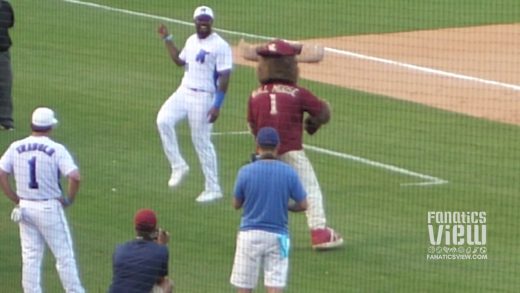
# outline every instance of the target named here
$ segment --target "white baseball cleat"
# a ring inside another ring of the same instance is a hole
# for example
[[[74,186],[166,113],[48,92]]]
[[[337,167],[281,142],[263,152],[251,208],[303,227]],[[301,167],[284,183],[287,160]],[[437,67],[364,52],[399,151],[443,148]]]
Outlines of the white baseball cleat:
[[[220,199],[221,197],[222,199],[223,195],[221,192],[215,191],[203,191],[196,199],[197,202],[201,203],[205,203]]]
[[[189,166],[185,165],[185,166],[180,167],[173,170],[170,178],[168,182],[168,186],[171,188],[173,188],[179,185],[181,182],[183,178],[189,171]]]

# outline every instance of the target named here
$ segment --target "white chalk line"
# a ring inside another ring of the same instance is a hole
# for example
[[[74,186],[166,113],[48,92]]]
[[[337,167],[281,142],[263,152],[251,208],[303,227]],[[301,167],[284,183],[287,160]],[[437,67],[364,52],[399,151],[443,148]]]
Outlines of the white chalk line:
[[[425,182],[411,183],[402,183],[401,186],[421,186],[436,185],[448,183],[446,180],[431,176],[411,171],[398,167],[377,162],[351,155],[337,152],[304,144],[304,148],[320,153],[342,158],[362,163],[367,165],[418,178],[426,180]],[[74,0],[63,0],[63,1],[102,9],[146,18],[156,19],[179,24],[192,26],[194,23],[159,16],[112,7],[93,3]],[[273,37],[255,35],[215,28],[216,31],[224,32],[230,34],[263,39],[273,39]],[[332,52],[342,52],[341,54],[349,55],[360,58],[369,59],[376,61],[382,62],[384,59],[366,56],[350,52],[342,51],[330,48],[325,48]],[[238,135],[249,134],[249,131],[234,131],[236,132],[214,133],[212,135]],[[385,62],[398,65],[400,63],[388,60],[387,60]],[[407,65],[412,67],[414,65]]]
[[[357,162],[374,167],[392,172],[401,174],[426,180],[421,182],[403,183],[399,184],[402,186],[420,186],[439,185],[448,183],[448,181],[443,179],[428,175],[423,174],[405,169],[400,167],[395,166],[374,161],[364,158],[348,154],[334,151],[310,145],[304,144],[304,149],[327,155]],[[216,132],[212,134],[216,136],[231,135],[247,135],[252,134],[248,131],[235,131],[231,132]]]
[[[304,144],[304,149],[345,159],[357,162],[374,167],[396,173],[398,173],[422,179],[427,181],[420,182],[404,183],[399,184],[402,186],[420,186],[439,185],[448,183],[448,181],[440,178],[415,172],[399,167],[370,160],[365,158],[359,157],[352,155],[338,152],[326,149],[308,145]]]
[[[405,68],[410,70],[457,79],[479,83],[510,89],[516,91],[520,91],[520,85],[505,83],[497,81],[484,79],[440,70],[391,60],[382,58],[365,55],[359,53],[327,47],[323,49],[328,52],[351,57]],[[118,8],[98,4],[94,3],[75,0],[62,0],[66,2],[83,5],[120,13],[169,22],[184,25],[193,26],[194,23],[165,17]],[[229,34],[266,40],[274,39],[274,37],[265,36],[214,28],[215,31],[221,32]]]
[[[483,79],[479,78],[445,71],[424,67],[406,63],[399,62],[395,61],[361,54],[352,52],[346,51],[330,48],[324,48],[324,50],[334,53],[338,54],[352,57],[360,59],[372,61],[405,68],[426,73],[431,74],[469,81],[505,88],[517,91],[520,91],[520,85],[509,84],[496,81]]]
[[[222,136],[235,135],[239,135],[252,134],[248,131],[231,131],[229,132],[213,132],[212,135],[215,136]]]

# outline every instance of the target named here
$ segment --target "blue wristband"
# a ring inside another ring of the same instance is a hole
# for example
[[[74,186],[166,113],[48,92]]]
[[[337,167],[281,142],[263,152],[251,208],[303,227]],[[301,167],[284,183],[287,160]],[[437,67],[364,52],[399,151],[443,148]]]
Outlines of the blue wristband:
[[[72,200],[69,197],[65,196],[62,198],[62,202],[63,206],[67,207],[71,205],[72,204]]]
[[[164,37],[163,38],[163,39],[165,42],[170,41],[170,42],[173,41],[173,35],[170,34]]]
[[[225,98],[225,93],[221,91],[217,91],[215,95],[215,98],[213,106],[214,107],[218,109],[221,107]]]

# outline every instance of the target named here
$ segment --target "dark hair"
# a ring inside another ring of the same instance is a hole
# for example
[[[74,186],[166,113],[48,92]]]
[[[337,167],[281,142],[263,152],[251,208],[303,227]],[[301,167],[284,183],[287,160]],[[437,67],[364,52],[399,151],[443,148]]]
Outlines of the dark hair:
[[[276,150],[277,146],[275,145],[276,146],[270,145],[259,145],[261,144],[258,145],[262,150],[267,151],[274,152]]]
[[[297,62],[295,56],[259,56],[259,59],[257,69],[257,77],[260,83],[264,84],[269,82],[278,81],[282,81],[292,83],[297,83],[299,75],[299,70]]]
[[[31,130],[35,132],[48,132],[53,129],[53,127],[52,125],[50,126],[41,127],[43,126],[37,126],[33,124],[31,124]]]

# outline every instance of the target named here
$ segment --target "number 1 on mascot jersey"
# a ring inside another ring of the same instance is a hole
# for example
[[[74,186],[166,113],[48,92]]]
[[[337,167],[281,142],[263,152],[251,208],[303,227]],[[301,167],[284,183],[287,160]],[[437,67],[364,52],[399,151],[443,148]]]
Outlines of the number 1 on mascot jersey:
[[[270,114],[273,115],[277,115],[278,113],[276,105],[276,94],[273,94],[273,93],[269,95],[270,97]]]

